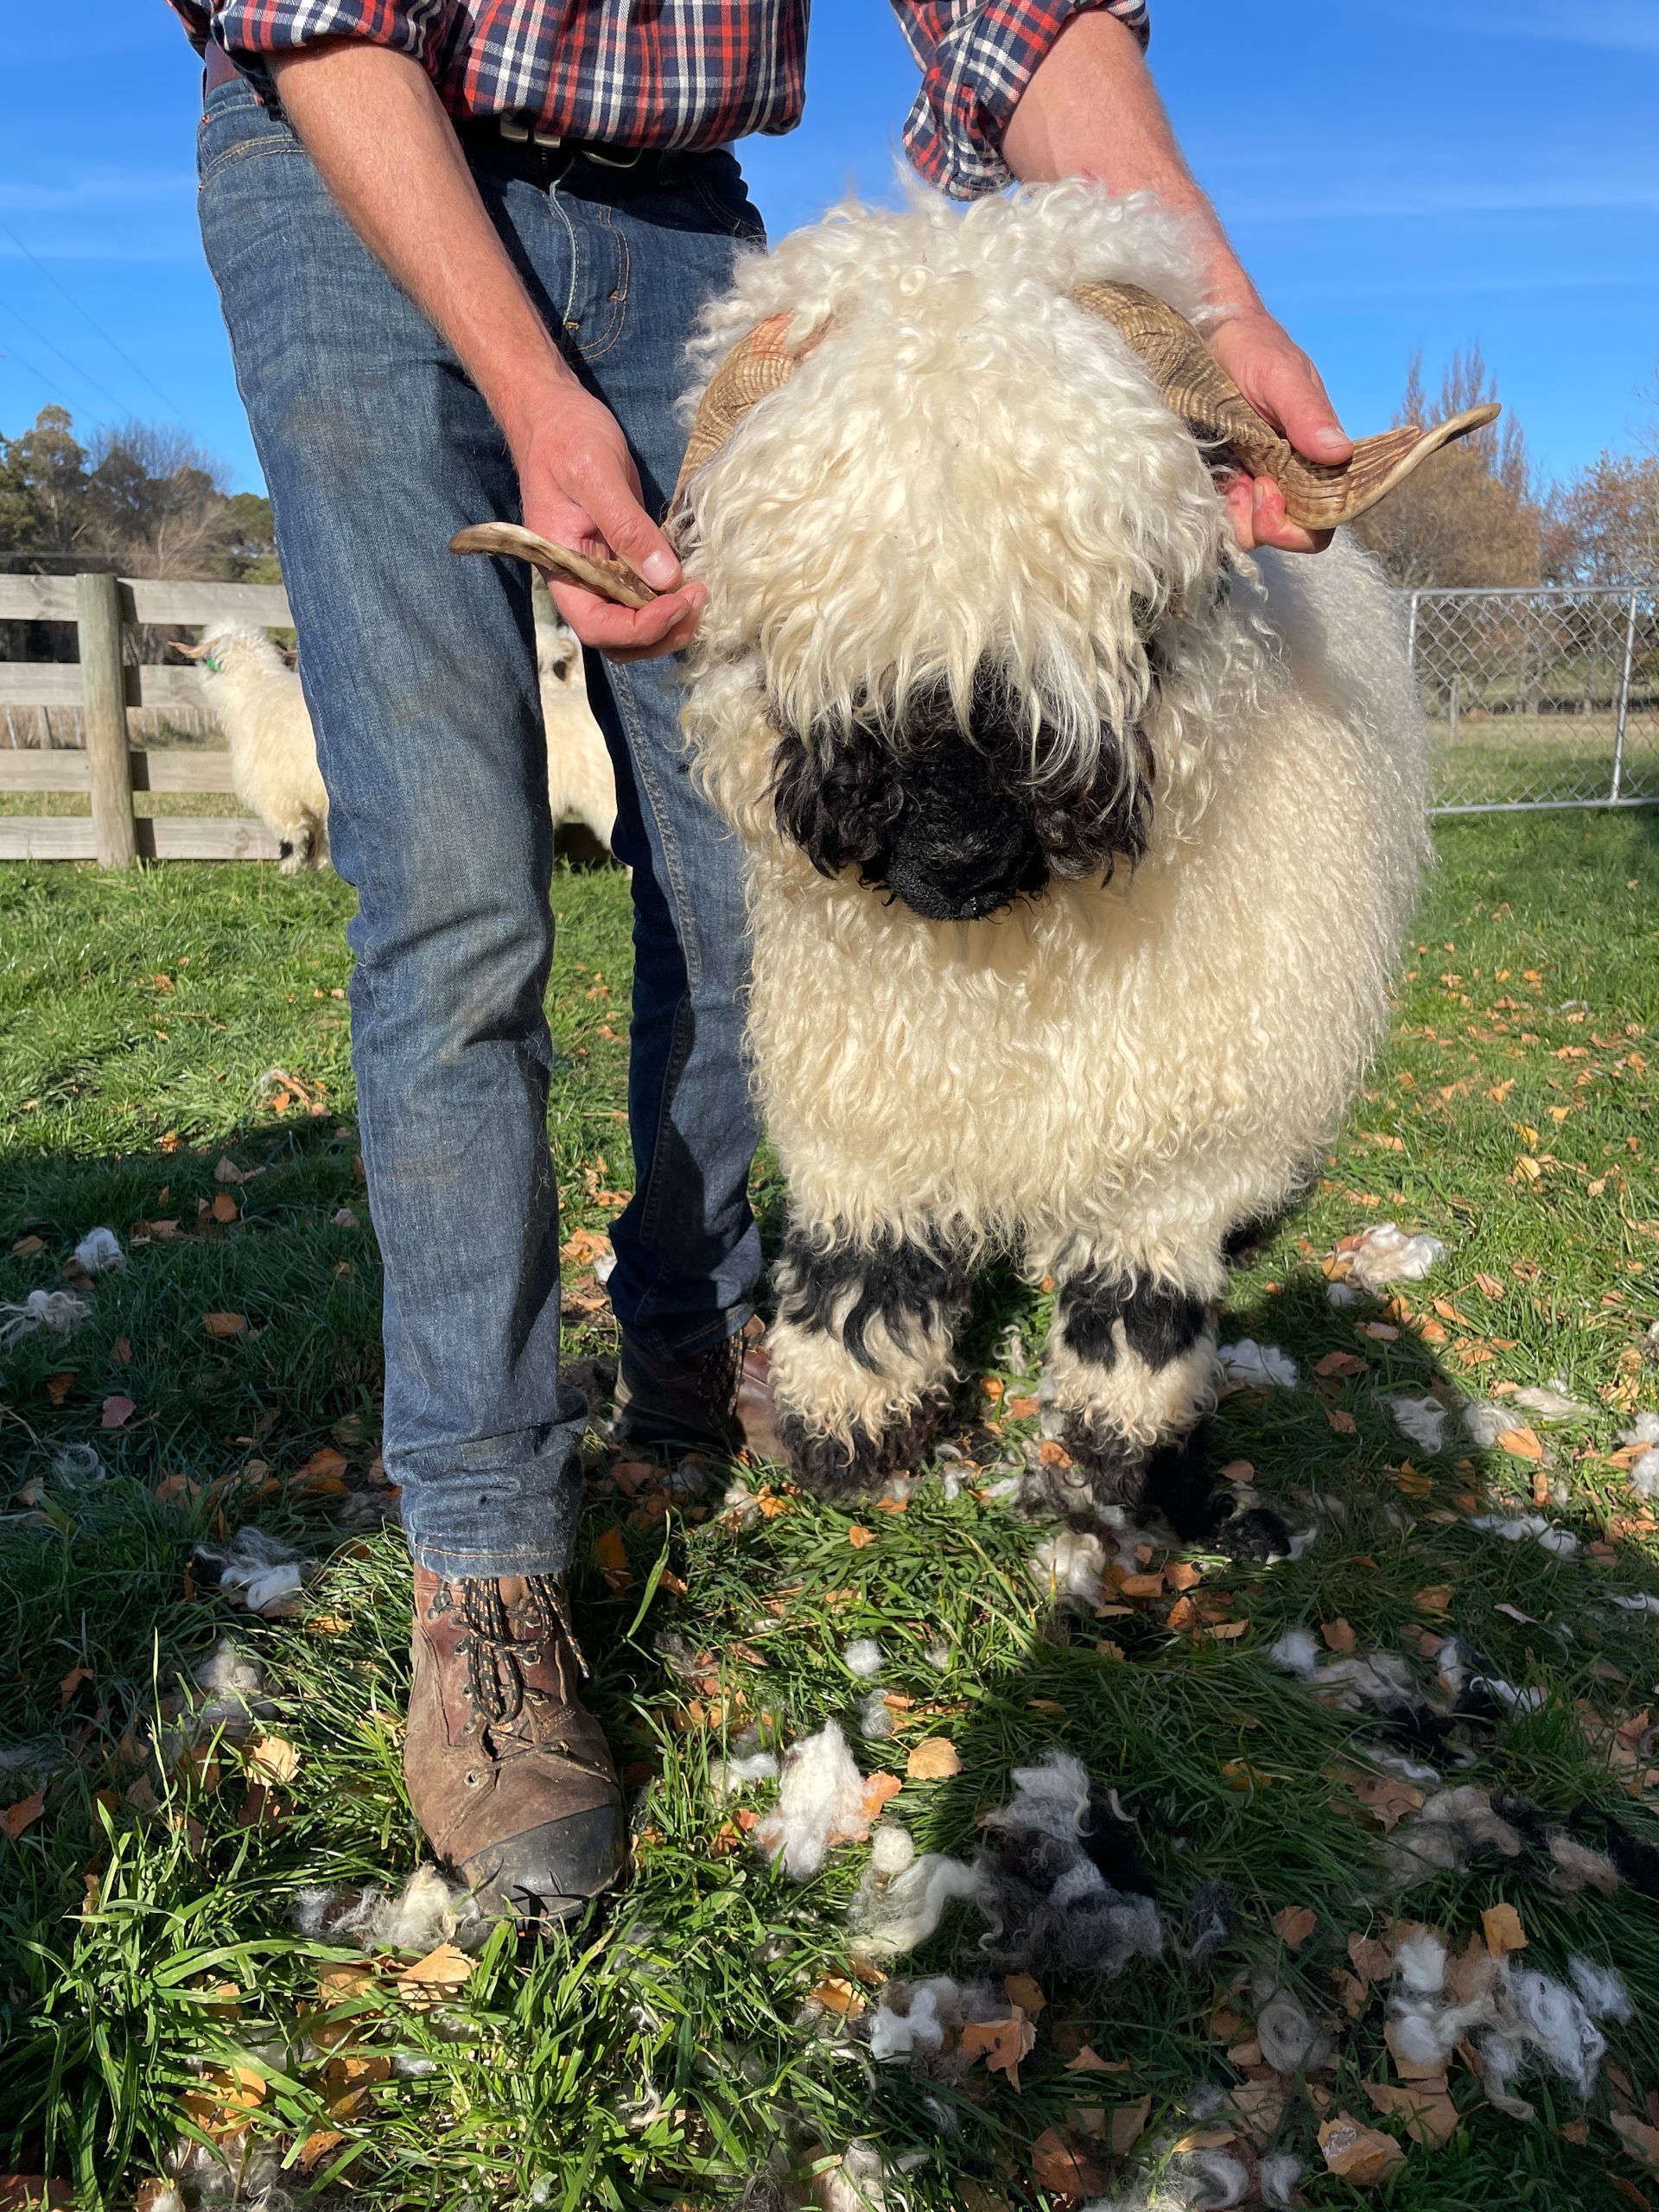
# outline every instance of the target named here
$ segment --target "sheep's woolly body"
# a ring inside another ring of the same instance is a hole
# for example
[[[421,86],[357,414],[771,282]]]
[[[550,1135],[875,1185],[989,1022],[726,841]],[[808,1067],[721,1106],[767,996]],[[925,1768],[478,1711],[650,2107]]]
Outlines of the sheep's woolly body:
[[[954,213],[928,202],[896,215],[853,208],[742,263],[699,341],[706,368],[758,321],[786,315],[791,346],[815,338],[785,389],[760,402],[690,484],[683,532],[689,574],[710,586],[683,717],[701,776],[750,846],[755,952],[751,1029],[761,1103],[800,1218],[863,1245],[893,1236],[971,1256],[1012,1245],[1034,1275],[1091,1268],[1172,1281],[1200,1301],[1219,1295],[1227,1230],[1285,1202],[1338,1120],[1386,1021],[1389,975],[1425,853],[1421,721],[1389,593],[1357,550],[1235,566],[1224,596],[1225,512],[1198,448],[1116,334],[1064,296],[1086,278],[1128,279],[1192,310],[1199,302],[1177,229],[1149,207],[1069,184]],[[828,880],[776,831],[770,795],[779,728],[849,727],[861,712],[894,719],[918,685],[942,683],[962,710],[988,656],[1044,720],[1056,775],[1102,754],[1103,729],[1141,725],[1156,767],[1150,849],[1107,884],[1062,880],[988,920],[934,923],[842,874]],[[773,1382],[838,1436],[923,1406],[949,1364],[949,1313],[895,1341],[870,1328],[882,1375],[824,1357],[823,1332],[775,1332]],[[1141,640],[1151,608],[1161,664],[1155,686]],[[1184,1395],[1179,1421],[1202,1411],[1207,1372]]]
[[[308,865],[321,868],[327,863],[327,798],[318,764],[316,744],[300,679],[264,631],[246,625],[226,625],[205,630],[202,642],[211,648],[211,658],[197,664],[204,696],[224,734],[230,751],[232,787],[238,798],[265,823],[283,848],[282,873],[296,873]]]

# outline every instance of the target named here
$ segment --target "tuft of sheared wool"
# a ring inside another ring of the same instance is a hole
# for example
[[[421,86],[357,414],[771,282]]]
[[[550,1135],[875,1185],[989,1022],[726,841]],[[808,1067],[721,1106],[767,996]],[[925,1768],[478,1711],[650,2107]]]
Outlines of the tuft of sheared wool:
[[[1464,1406],[1462,1414],[1464,1426],[1471,1440],[1481,1449],[1495,1447],[1502,1436],[1519,1430],[1527,1425],[1523,1418],[1504,1404],[1476,1401]]]
[[[1646,1593],[1630,1594],[1615,1594],[1611,1595],[1611,1602],[1617,1607],[1628,1611],[1647,1615],[1659,1615],[1659,1596]]]
[[[1542,1515],[1534,1514],[1509,1516],[1495,1514],[1471,1516],[1466,1525],[1513,1543],[1529,1538],[1536,1540],[1541,1548],[1557,1556],[1570,1556],[1580,1551],[1580,1540],[1570,1532],[1555,1528]]]
[[[1623,1446],[1638,1445],[1646,1446],[1659,1446],[1659,1412],[1645,1411],[1637,1414],[1630,1427],[1618,1433],[1618,1442]]]
[[[1257,2190],[1263,2203],[1279,2212],[1288,2212],[1296,2203],[1295,2193],[1304,2170],[1302,2161],[1290,2152],[1273,2152],[1261,2158],[1257,2169]]]
[[[197,1546],[192,1553],[192,1566],[203,1576],[212,1575],[221,1589],[239,1596],[249,1611],[276,1617],[296,1611],[306,1567],[290,1545],[250,1523],[238,1529],[228,1546]]]
[[[872,1834],[870,1868],[879,1877],[887,1881],[903,1872],[913,1864],[917,1856],[914,1840],[909,1830],[898,1821],[890,1820],[880,1822]]]
[[[1530,1414],[1535,1423],[1547,1426],[1571,1424],[1594,1417],[1598,1409],[1552,1386],[1541,1388],[1524,1388],[1510,1394],[1509,1402]]]
[[[1568,1961],[1568,1974],[1580,1999],[1592,2019],[1626,2024],[1635,2017],[1636,2007],[1623,1978],[1616,1969],[1577,1955]]]
[[[41,1332],[65,1337],[73,1332],[89,1315],[92,1307],[73,1292],[38,1288],[29,1292],[22,1301],[0,1303],[0,1345]]]
[[[874,1639],[866,1637],[849,1642],[842,1653],[842,1662],[851,1674],[861,1680],[873,1680],[879,1675],[885,1663],[885,1655],[880,1643]]]
[[[1391,1221],[1368,1226],[1357,1246],[1349,1250],[1346,1281],[1363,1293],[1375,1293],[1395,1282],[1421,1281],[1446,1257],[1449,1248],[1441,1240],[1426,1233],[1413,1234],[1403,1230]]]
[[[1448,1410],[1433,1396],[1405,1394],[1380,1395],[1378,1402],[1390,1412],[1398,1427],[1409,1440],[1428,1452],[1439,1452],[1443,1444]]]
[[[1046,1538],[1032,1554],[1027,1569],[1036,1587],[1053,1603],[1071,1600],[1090,1610],[1102,1604],[1104,1594],[1103,1580],[1109,1554],[1099,1535],[1092,1530],[1081,1531],[1064,1528]]]
[[[1630,1478],[1631,1487],[1642,1495],[1650,1497],[1659,1496],[1659,1447],[1650,1447],[1639,1457],[1630,1468]]]
[[[1247,1339],[1217,1346],[1217,1357],[1229,1382],[1252,1387],[1268,1386],[1295,1389],[1300,1378],[1294,1361],[1281,1349]]]
[[[1479,1669],[1459,1639],[1451,1638],[1443,1645],[1435,1660],[1442,1687],[1460,1706],[1467,1700],[1501,1707],[1506,1713],[1526,1714],[1541,1711],[1546,1700],[1542,1689],[1520,1688],[1501,1677]]]
[[[465,1886],[451,1883],[436,1866],[426,1863],[416,1868],[400,1890],[390,1893],[373,1885],[364,1889],[308,1886],[295,1892],[293,1923],[302,1935],[330,1942],[353,1941],[365,1949],[393,1949],[425,1955],[446,1942],[465,1949],[476,1949],[488,1936],[490,1924]]]
[[[1014,1770],[1014,1799],[982,1819],[988,1841],[973,1859],[978,1905],[988,1925],[983,1948],[1004,1964],[1042,1970],[1116,1973],[1134,1956],[1159,1956],[1164,1945],[1163,1925],[1134,1847],[1131,1829],[1113,1794],[1095,1786],[1075,1756],[1052,1749],[1037,1766]]]
[[[777,1812],[753,1831],[755,1843],[796,1882],[809,1880],[819,1872],[830,1847],[863,1834],[861,1809],[866,1784],[839,1726],[835,1721],[790,1747],[783,1758]]]
[[[869,2045],[873,2057],[879,2062],[937,2053],[942,2049],[948,2027],[955,2024],[959,2001],[958,1986],[947,1975],[911,1984],[892,1983],[883,1988],[880,2002],[869,2023]]]
[[[1502,2049],[1497,2069],[1506,2080],[1522,2069],[1510,2063],[1510,2051],[1533,2052],[1555,2072],[1572,2083],[1582,2098],[1590,2095],[1607,2044],[1580,1998],[1562,1984],[1536,1970],[1519,1967],[1510,1961],[1505,1977],[1500,1979],[1497,2024],[1478,2047],[1490,2065]],[[1505,1982],[1513,2017],[1502,2000]]]
[[[118,1237],[106,1226],[98,1226],[87,1231],[75,1246],[73,1260],[86,1274],[94,1276],[105,1272],[124,1270],[125,1259]]]
[[[1311,1631],[1303,1628],[1293,1628],[1284,1634],[1268,1654],[1271,1663],[1283,1671],[1304,1681],[1313,1681],[1317,1674],[1319,1652],[1318,1642]]]
[[[1414,1997],[1439,1996],[1444,1990],[1448,1953],[1445,1941],[1433,1930],[1422,1928],[1398,1944],[1395,1955],[1395,1968],[1404,1991]]]
[[[858,1723],[860,1732],[867,1740],[881,1740],[892,1735],[894,1729],[893,1717],[884,1694],[878,1690],[871,1693],[860,1705]]]
[[[975,1866],[943,1854],[927,1853],[891,1875],[884,1875],[873,1859],[849,1908],[849,1918],[858,1948],[866,1955],[898,1955],[912,1949],[936,1931],[948,1905],[956,1899],[980,1899],[980,1878]]]
[[[891,2201],[886,2185],[887,2170],[879,2152],[868,2144],[849,2144],[839,2164],[817,2174],[810,2187],[822,2212],[885,2212]]]
[[[1230,1887],[1224,1879],[1210,1878],[1198,1885],[1188,1906],[1188,1958],[1196,1963],[1203,1961],[1228,1942],[1231,1932],[1233,1903]]]
[[[1410,1887],[1438,1872],[1462,1871],[1473,1857],[1485,1853],[1512,1859],[1521,1855],[1524,1840],[1517,1829],[1493,1809],[1488,1791],[1475,1785],[1466,1784],[1438,1791],[1398,1824],[1389,1836],[1383,1853],[1396,1886]]]
[[[762,1750],[746,1756],[736,1756],[709,1762],[709,1782],[717,1796],[730,1796],[760,1782],[777,1780],[779,1770],[778,1758],[773,1752]]]
[[[1264,2063],[1277,2071],[1293,2075],[1304,2067],[1317,2067],[1331,2056],[1333,2046],[1330,2035],[1319,2027],[1294,1993],[1281,1988],[1274,1990],[1256,2013],[1255,2025]]]
[[[88,1444],[75,1444],[63,1446],[53,1456],[52,1471],[56,1479],[73,1487],[101,1478],[106,1471],[96,1448]]]
[[[922,1656],[925,1662],[937,1672],[944,1673],[949,1670],[952,1662],[950,1647],[942,1638],[931,1643],[924,1648]]]
[[[1603,1896],[1611,1896],[1620,1885],[1619,1873],[1611,1856],[1560,1832],[1548,1838],[1548,1847],[1553,1865],[1551,1886],[1564,1894],[1576,1894],[1589,1887]]]

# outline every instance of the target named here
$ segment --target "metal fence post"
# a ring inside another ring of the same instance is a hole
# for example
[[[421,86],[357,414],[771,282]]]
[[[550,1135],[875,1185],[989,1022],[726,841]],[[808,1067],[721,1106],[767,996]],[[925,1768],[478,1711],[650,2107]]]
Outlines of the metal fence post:
[[[1616,804],[1620,800],[1624,767],[1624,758],[1633,665],[1635,636],[1639,594],[1633,589],[1630,596],[1617,713],[1610,801]]]
[[[127,730],[121,594],[118,578],[110,574],[79,574],[75,578],[77,627],[85,737],[96,857],[100,866],[111,868],[129,868],[137,857]]]
[[[1407,645],[1408,664],[1414,672],[1416,665],[1416,649],[1420,602],[1420,594],[1414,589],[1409,595]]]

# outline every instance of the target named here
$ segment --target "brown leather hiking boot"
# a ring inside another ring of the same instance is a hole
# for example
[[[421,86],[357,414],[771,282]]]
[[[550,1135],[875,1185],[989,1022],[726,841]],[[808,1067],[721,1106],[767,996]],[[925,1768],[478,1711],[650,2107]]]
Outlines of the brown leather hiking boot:
[[[746,1451],[760,1460],[780,1460],[783,1455],[775,1428],[767,1355],[760,1343],[757,1323],[701,1354],[664,1357],[622,1339],[609,1439],[615,1444],[645,1446],[665,1444],[733,1455]]]
[[[558,1583],[545,1576],[450,1581],[418,1566],[414,1572],[413,1674],[404,1751],[404,1771],[415,1813],[437,1854],[470,1885],[484,1910],[524,1919],[563,1917],[576,1911],[618,1878],[626,1856],[621,1790],[600,1726],[576,1699],[577,1684],[585,1669]]]

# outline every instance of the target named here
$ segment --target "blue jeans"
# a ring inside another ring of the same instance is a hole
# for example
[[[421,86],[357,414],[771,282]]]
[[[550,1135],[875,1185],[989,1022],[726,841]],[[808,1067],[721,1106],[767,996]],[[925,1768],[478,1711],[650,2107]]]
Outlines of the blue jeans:
[[[357,892],[352,1035],[370,1200],[385,1262],[385,1453],[416,1560],[449,1577],[563,1572],[575,1540],[583,1408],[559,1380],[558,1209],[546,1127],[552,1055],[543,1007],[553,943],[548,894],[552,855],[528,573],[516,564],[452,556],[447,541],[462,524],[518,514],[518,484],[500,433],[453,353],[349,228],[291,130],[236,84],[210,94],[200,142],[201,228],[267,482],[329,804],[333,861]],[[760,1261],[746,1186],[755,1138],[741,1044],[747,952],[739,850],[691,780],[679,736],[673,662],[612,665],[588,656],[588,680],[618,775],[617,856],[633,868],[635,970],[629,1101],[636,1193],[614,1228],[613,1310],[628,1337],[657,1353],[698,1352],[742,1326]],[[484,203],[565,356],[620,420],[654,512],[673,488],[683,440],[670,412],[694,315],[760,226],[731,156],[674,156],[644,181],[578,160],[553,189],[479,169]]]

